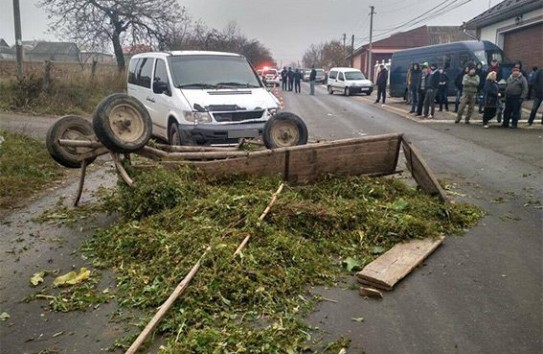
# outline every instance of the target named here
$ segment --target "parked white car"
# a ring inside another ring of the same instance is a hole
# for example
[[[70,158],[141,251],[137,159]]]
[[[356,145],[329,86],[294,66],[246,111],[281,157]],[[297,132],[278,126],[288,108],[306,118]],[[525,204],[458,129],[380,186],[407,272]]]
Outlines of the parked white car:
[[[276,69],[264,69],[266,70],[262,70],[262,78],[264,82],[267,86],[273,86],[275,87],[280,86],[281,82],[281,77],[279,73]]]
[[[277,113],[280,105],[278,99],[266,89],[257,74],[243,56],[231,53],[200,51],[173,51],[171,52],[157,52],[138,54],[132,57],[129,64],[128,83],[128,94],[138,99],[149,112],[153,125],[152,129],[153,135],[168,141],[172,145],[189,145],[226,144],[235,143],[241,138],[250,138],[260,136],[268,119]]]
[[[373,83],[365,77],[361,71],[357,69],[345,67],[335,67],[330,69],[327,81],[327,89],[329,94],[333,94],[335,92],[340,92],[347,96],[357,93],[363,93],[370,95],[373,90]]]

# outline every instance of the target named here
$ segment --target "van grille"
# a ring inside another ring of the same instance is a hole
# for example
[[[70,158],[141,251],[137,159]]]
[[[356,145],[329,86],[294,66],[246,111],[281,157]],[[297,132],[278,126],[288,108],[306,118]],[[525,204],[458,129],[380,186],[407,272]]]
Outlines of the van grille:
[[[264,110],[257,110],[255,111],[248,111],[226,112],[212,112],[214,117],[217,122],[236,122],[253,119],[257,119],[262,118],[263,114],[264,114]]]

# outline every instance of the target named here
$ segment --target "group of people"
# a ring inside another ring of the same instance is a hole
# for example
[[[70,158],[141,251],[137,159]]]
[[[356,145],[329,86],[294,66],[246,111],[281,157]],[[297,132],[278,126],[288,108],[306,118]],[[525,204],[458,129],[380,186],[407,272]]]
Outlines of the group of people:
[[[303,77],[303,73],[297,67],[294,71],[291,67],[284,67],[280,73],[282,86],[282,91],[293,91],[293,87],[296,94],[301,92],[301,81]],[[312,67],[309,78],[310,88],[310,95],[314,95],[315,89],[316,71],[314,67]]]
[[[438,67],[434,64],[429,65],[427,62],[421,64],[415,63],[412,64],[407,77],[409,99],[411,106],[410,114],[427,118],[433,118],[435,111],[435,106],[436,100],[439,105],[439,111],[445,110],[449,110],[447,97],[449,78],[444,68]]]
[[[502,78],[502,71],[497,60],[492,60],[488,69],[484,71],[481,64],[466,66],[463,72],[456,77],[454,82],[456,90],[455,113],[457,113],[455,123],[459,123],[464,116],[465,123],[469,125],[475,106],[478,102],[479,113],[483,114],[483,127],[488,129],[490,120],[496,117],[501,126],[516,128],[521,114],[522,103],[528,95],[533,93],[533,104],[527,125],[532,125],[542,101],[543,89],[543,69],[534,68],[527,79],[520,62],[515,64],[503,88],[498,84]],[[407,79],[409,98],[411,105],[410,114],[431,119],[434,115],[436,101],[439,106],[439,111],[448,110],[448,90],[449,78],[445,69],[426,63],[413,63],[410,68]],[[505,109],[502,104],[502,97],[505,102]]]

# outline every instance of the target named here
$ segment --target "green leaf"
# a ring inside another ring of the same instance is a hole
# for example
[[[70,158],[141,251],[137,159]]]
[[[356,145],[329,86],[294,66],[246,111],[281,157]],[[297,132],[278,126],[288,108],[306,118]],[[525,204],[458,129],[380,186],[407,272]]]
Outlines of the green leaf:
[[[392,204],[392,208],[396,211],[402,211],[408,206],[408,202],[403,199],[404,198],[399,198]]]
[[[384,247],[380,246],[375,246],[373,247],[372,247],[370,252],[374,255],[378,255],[384,253],[385,249]]]
[[[357,260],[351,257],[349,257],[342,261],[343,266],[350,272],[358,270],[361,270],[361,263]]]
[[[73,285],[81,282],[89,278],[90,276],[90,270],[84,267],[83,266],[80,270],[79,274],[74,271],[72,271],[64,275],[58,277],[54,280],[53,285],[56,286],[69,285]]]
[[[2,312],[0,315],[0,319],[1,321],[5,321],[10,318],[10,315],[6,312]]]
[[[34,286],[36,286],[44,281],[45,271],[41,271],[36,273],[30,278],[30,283]]]
[[[360,322],[358,323],[364,322],[364,318],[363,317],[360,317],[356,318],[352,318],[353,321]]]

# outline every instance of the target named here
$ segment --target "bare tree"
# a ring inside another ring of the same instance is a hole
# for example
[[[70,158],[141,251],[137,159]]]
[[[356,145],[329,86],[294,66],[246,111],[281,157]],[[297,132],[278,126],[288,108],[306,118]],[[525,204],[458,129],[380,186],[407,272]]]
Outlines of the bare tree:
[[[65,37],[78,42],[85,43],[94,48],[101,47],[109,41],[113,47],[119,71],[125,71],[125,62],[122,47],[123,43],[154,45],[160,49],[165,48],[167,36],[175,23],[185,22],[186,16],[184,8],[180,7],[177,0],[41,0],[40,5],[44,7],[53,21],[50,25],[50,29],[62,33]]]
[[[311,44],[304,54],[302,61],[305,67],[309,67],[313,65],[317,67],[328,68],[336,66],[346,66],[347,64],[345,53],[350,53],[350,46],[344,48],[340,41],[333,40],[331,41],[322,43],[317,45]]]

